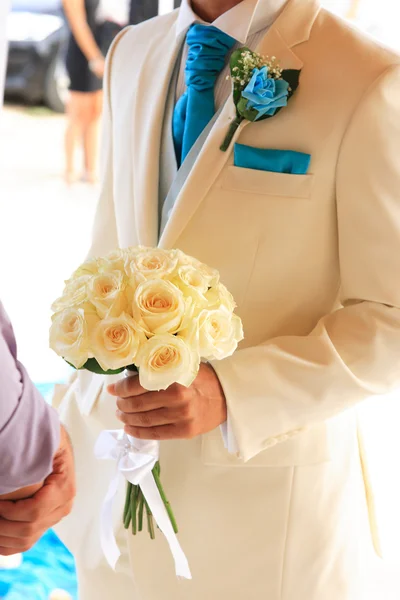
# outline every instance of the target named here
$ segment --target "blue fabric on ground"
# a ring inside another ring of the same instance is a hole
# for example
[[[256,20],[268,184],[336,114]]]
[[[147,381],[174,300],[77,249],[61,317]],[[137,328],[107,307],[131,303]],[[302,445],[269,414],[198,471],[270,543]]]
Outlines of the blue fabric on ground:
[[[77,585],[74,561],[72,556],[53,531],[48,531],[31,550],[24,554],[22,565],[17,569],[0,569],[0,598],[6,600],[47,600],[51,592],[55,589],[62,589],[70,594],[73,600],[77,600]],[[36,385],[46,400],[50,400],[55,383]]]
[[[23,555],[22,565],[18,569],[0,570],[0,598],[7,600],[47,600],[51,592],[55,589],[62,589],[69,593],[73,599],[77,600],[77,587],[73,557],[60,541],[53,531],[48,531],[34,547]]]

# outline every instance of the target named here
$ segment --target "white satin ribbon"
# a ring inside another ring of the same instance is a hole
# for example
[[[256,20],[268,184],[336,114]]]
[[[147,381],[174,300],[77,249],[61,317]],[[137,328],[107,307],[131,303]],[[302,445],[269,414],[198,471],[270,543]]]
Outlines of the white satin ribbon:
[[[175,561],[176,575],[191,580],[191,575],[187,559],[178,541],[153,476],[152,471],[159,457],[159,442],[140,440],[127,435],[123,430],[106,430],[101,433],[96,443],[95,454],[98,459],[113,460],[117,462],[117,473],[111,482],[102,508],[101,521],[101,543],[102,549],[109,564],[114,570],[121,552],[117,545],[113,529],[112,512],[113,502],[117,493],[120,475],[121,473],[126,480],[135,485],[140,485],[142,492],[158,526],[166,538]]]

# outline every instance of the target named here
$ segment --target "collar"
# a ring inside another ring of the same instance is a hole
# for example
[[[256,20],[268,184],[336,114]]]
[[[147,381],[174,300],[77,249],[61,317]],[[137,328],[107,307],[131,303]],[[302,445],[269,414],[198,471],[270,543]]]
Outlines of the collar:
[[[228,11],[223,14],[210,24],[214,26],[243,44],[247,41],[248,37],[272,25],[282,11],[288,0],[243,0],[241,2]],[[190,26],[195,23],[206,23],[195,14],[190,4],[190,0],[183,0],[179,11],[176,31],[178,36],[182,35],[187,32]]]

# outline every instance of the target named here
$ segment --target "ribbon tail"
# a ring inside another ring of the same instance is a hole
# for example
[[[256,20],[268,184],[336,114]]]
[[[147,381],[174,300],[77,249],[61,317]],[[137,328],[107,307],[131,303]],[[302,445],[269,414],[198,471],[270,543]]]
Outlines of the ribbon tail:
[[[159,492],[152,473],[148,473],[140,482],[140,486],[143,494],[156,521],[158,526],[166,538],[175,562],[176,576],[188,579],[192,578],[189,566],[188,561],[179,543],[172,526],[167,512]]]
[[[108,563],[114,571],[115,570],[117,562],[121,554],[116,541],[113,526],[112,512],[114,499],[117,493],[118,489],[120,475],[117,473],[111,482],[108,489],[107,494],[103,503],[101,513],[101,529],[100,533],[101,543],[101,547]]]

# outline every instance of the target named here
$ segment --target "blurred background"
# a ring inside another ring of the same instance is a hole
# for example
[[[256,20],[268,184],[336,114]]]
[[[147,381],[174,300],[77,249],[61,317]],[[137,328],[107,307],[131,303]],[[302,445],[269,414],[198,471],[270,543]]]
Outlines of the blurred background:
[[[62,6],[62,0],[11,0],[11,10],[7,18],[7,33],[9,48],[5,87],[5,106],[0,118],[0,212],[7,217],[0,220],[0,296],[14,324],[19,345],[20,358],[28,368],[31,376],[49,400],[55,382],[64,381],[68,376],[68,369],[48,348],[49,306],[62,290],[63,282],[86,254],[90,241],[91,226],[99,189],[95,174],[66,173],[65,158],[66,130],[74,126],[76,114],[65,114],[69,96],[68,52],[69,28]],[[50,531],[35,548],[23,556],[0,560],[0,598],[11,600],[65,600],[78,598],[72,557]],[[395,0],[323,0],[326,7],[348,19],[384,44],[400,50],[399,22],[400,8]],[[178,0],[131,0],[121,25],[128,21],[133,24],[174,9],[180,4]],[[74,163],[87,168],[87,147],[75,143]]]

